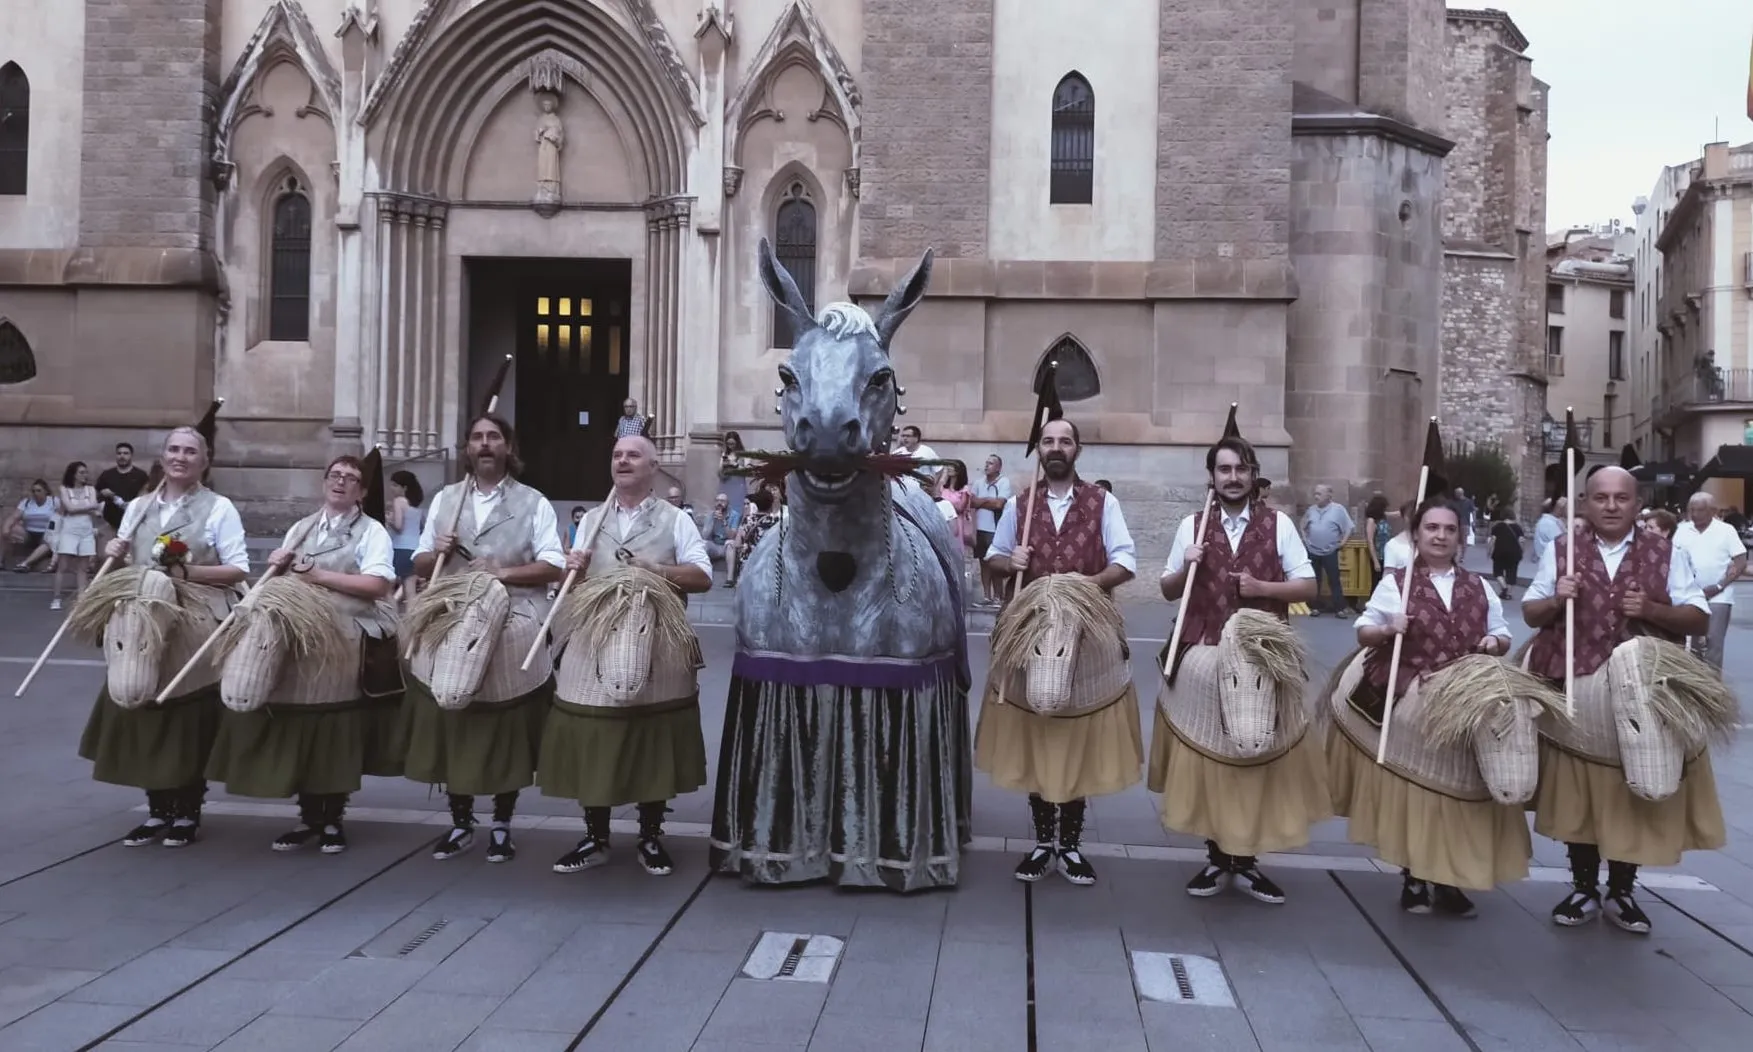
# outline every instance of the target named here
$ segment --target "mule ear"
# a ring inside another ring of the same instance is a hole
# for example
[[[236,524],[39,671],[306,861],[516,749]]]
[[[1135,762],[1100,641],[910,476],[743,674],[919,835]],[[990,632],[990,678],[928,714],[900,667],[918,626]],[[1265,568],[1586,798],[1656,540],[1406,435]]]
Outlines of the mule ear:
[[[791,274],[777,258],[768,240],[764,237],[759,240],[758,253],[758,268],[763,285],[771,298],[793,316],[797,326],[796,334],[800,335],[816,325],[807,304]]]
[[[930,278],[934,251],[928,247],[914,268],[887,297],[880,316],[876,323],[880,345],[887,348],[896,332],[914,309],[923,300]]]

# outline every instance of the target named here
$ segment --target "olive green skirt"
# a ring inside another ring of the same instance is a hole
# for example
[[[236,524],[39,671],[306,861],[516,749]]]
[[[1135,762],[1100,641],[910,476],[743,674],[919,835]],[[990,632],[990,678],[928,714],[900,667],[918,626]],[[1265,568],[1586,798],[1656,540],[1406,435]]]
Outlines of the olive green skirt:
[[[572,799],[586,807],[615,806],[632,803],[666,801],[707,784],[706,758],[697,694],[686,699],[634,709],[575,705],[555,698],[542,741],[537,781],[543,796]]]
[[[224,712],[205,776],[223,783],[229,793],[248,797],[279,799],[302,793],[333,794],[358,792],[363,775],[401,776],[404,750],[401,741],[400,695],[379,699],[366,699],[317,705],[268,705],[249,713]]]
[[[553,678],[517,699],[489,704],[472,704],[460,710],[441,710],[424,684],[409,674],[401,714],[401,737],[406,743],[404,775],[411,780],[445,787],[447,792],[471,795],[494,795],[531,786],[542,745],[543,728],[553,694]]]
[[[202,782],[223,711],[217,683],[159,704],[150,703],[136,709],[125,709],[112,702],[105,686],[99,693],[79,743],[79,756],[94,762],[93,777],[98,781],[152,791],[182,788]]]

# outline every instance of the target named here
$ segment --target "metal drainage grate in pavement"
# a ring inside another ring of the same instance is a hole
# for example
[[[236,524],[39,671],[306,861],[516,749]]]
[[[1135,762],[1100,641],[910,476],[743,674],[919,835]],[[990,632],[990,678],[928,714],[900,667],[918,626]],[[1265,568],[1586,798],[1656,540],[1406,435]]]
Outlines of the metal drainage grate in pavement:
[[[1236,1007],[1234,994],[1220,963],[1214,959],[1190,955],[1135,951],[1130,956],[1138,995],[1142,1000],[1159,1003],[1224,1007]]]
[[[352,958],[379,959],[443,959],[483,929],[489,923],[486,919],[474,917],[446,917],[433,912],[420,911],[406,916],[348,955]]]
[[[844,944],[842,940],[830,936],[775,932],[764,932],[742,968],[742,975],[755,980],[824,983],[830,982]]]

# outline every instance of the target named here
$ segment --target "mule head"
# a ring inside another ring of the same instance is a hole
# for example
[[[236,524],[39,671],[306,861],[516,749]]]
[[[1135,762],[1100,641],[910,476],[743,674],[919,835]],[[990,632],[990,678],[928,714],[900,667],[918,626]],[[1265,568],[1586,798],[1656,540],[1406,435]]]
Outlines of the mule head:
[[[1617,646],[1610,656],[1608,666],[1613,721],[1624,777],[1634,796],[1657,803],[1677,793],[1686,760],[1686,742],[1658,707],[1658,692],[1666,689],[1656,670],[1661,642],[1649,637],[1638,637]]]
[[[241,637],[226,656],[221,667],[220,691],[223,704],[234,712],[249,712],[258,709],[266,703],[279,678],[285,659],[285,642],[273,628],[269,618],[249,615],[254,611],[240,611],[236,616],[248,618]]]
[[[453,710],[465,708],[479,690],[494,656],[499,639],[510,613],[510,596],[503,585],[494,581],[470,601],[464,603],[434,650],[429,688],[438,707]]]
[[[1036,713],[1049,713],[1067,709],[1074,700],[1072,695],[1081,639],[1076,623],[1063,609],[1051,604],[1045,608],[1038,635],[1029,651],[1025,666],[1025,696],[1029,708]]]
[[[136,708],[153,699],[159,690],[163,659],[178,610],[176,590],[170,578],[160,571],[151,570],[141,575],[137,592],[117,602],[103,631],[108,693],[114,702],[124,708]]]
[[[1272,617],[1254,610],[1241,610],[1231,617],[1220,636],[1218,657],[1219,709],[1222,728],[1242,757],[1260,756],[1275,748],[1284,705],[1300,702],[1302,651],[1293,629]]]
[[[781,420],[789,447],[809,465],[798,472],[800,485],[808,497],[830,503],[843,501],[857,479],[860,462],[874,452],[885,452],[902,390],[897,384],[889,352],[894,335],[924,296],[931,272],[932,253],[929,249],[890,294],[876,317],[851,303],[831,303],[814,318],[789,271],[778,260],[767,240],[759,243],[759,273],[769,296],[789,315],[797,333],[791,353],[779,367]]]
[[[596,649],[595,675],[603,691],[615,702],[630,702],[642,692],[650,681],[654,649],[656,611],[648,590],[640,589],[637,594],[629,595],[621,617],[608,630]]]
[[[1517,698],[1494,703],[1471,732],[1472,749],[1481,775],[1493,799],[1501,805],[1522,805],[1532,799],[1537,788],[1539,743],[1538,718],[1542,710],[1538,704],[1526,699]]]

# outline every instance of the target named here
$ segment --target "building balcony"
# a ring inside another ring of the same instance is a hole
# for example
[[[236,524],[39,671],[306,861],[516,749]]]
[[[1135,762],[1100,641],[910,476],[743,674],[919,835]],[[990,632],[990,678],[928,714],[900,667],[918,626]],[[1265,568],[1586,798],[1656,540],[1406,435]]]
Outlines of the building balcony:
[[[1652,403],[1652,414],[1668,427],[1685,415],[1715,408],[1753,408],[1753,369],[1703,367],[1697,372],[1667,386],[1664,397]]]

